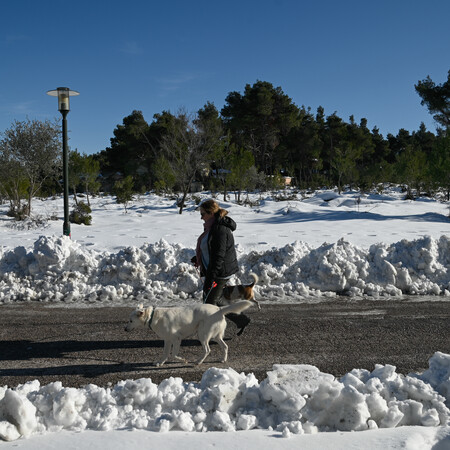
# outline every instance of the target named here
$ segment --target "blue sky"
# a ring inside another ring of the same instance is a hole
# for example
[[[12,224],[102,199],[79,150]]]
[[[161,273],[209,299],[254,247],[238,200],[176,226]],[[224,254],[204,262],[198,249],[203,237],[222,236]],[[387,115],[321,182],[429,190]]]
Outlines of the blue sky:
[[[369,128],[378,127],[383,135],[396,134],[401,127],[415,132],[423,121],[429,130],[435,131],[435,123],[415,92],[414,84],[428,75],[438,84],[445,82],[450,65],[450,2],[446,0],[383,0],[373,1],[301,0],[153,1],[79,0],[74,2],[15,0],[1,3],[2,26],[0,30],[0,133],[10,127],[14,120],[59,118],[56,99],[46,95],[47,91],[63,85],[80,92],[80,96],[71,99],[71,111],[68,117],[70,146],[88,154],[98,152],[109,146],[114,128],[135,109],[142,111],[147,122],[151,123],[154,114],[167,110],[175,113],[181,107],[193,113],[210,101],[220,110],[224,105],[227,94],[232,91],[243,92],[246,85],[263,79],[280,88],[299,106],[311,107],[313,112],[322,105],[327,116],[335,112],[346,121],[352,114],[358,123],[363,116],[367,119]]]

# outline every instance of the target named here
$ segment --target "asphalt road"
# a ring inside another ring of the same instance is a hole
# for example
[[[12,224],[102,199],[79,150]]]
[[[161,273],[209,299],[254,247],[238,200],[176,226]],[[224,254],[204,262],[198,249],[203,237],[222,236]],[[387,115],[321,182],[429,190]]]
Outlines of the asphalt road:
[[[399,373],[420,372],[427,368],[429,358],[437,351],[450,353],[450,301],[389,300],[385,301],[350,301],[346,299],[323,303],[287,305],[262,304],[261,312],[252,307],[248,312],[252,322],[241,336],[236,336],[236,327],[231,323],[227,324],[226,341],[229,346],[229,358],[227,363],[220,363],[220,347],[213,343],[211,354],[202,366],[171,361],[161,368],[153,365],[162,354],[163,343],[152,331],[142,330],[126,333],[123,328],[133,308],[111,307],[76,309],[50,307],[43,304],[0,305],[0,385],[16,386],[27,381],[37,379],[44,385],[59,380],[66,386],[77,387],[91,383],[103,386],[122,380],[150,377],[156,384],[169,377],[180,377],[187,382],[198,382],[208,367],[230,367],[239,372],[253,373],[261,382],[274,364],[312,364],[324,372],[340,376],[355,368],[373,370],[376,363],[395,365]],[[194,338],[183,341],[180,354],[192,362],[198,358],[202,350],[198,341]]]

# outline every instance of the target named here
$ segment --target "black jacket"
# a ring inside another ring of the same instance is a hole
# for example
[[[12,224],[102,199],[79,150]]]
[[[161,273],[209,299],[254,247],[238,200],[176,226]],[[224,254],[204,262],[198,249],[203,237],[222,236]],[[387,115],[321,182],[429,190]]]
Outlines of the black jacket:
[[[206,275],[206,279],[212,281],[218,278],[226,278],[238,272],[239,270],[235,248],[233,232],[236,228],[236,223],[227,215],[222,218],[217,218],[210,231],[208,236],[209,262]]]

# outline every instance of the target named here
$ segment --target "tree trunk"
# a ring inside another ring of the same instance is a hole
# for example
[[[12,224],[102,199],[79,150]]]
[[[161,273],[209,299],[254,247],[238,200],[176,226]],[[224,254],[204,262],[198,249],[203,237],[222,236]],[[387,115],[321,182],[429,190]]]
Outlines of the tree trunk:
[[[32,194],[32,190],[30,186],[30,190],[28,198],[28,203],[26,215],[29,216],[31,214],[31,210]]]
[[[186,188],[183,192],[182,198],[180,202],[179,203],[179,213],[181,216],[184,207],[184,203],[187,196],[188,191]]]
[[[77,197],[76,188],[74,187],[72,187],[73,191],[74,199],[76,206],[78,206],[78,202]]]
[[[227,185],[225,181],[223,184],[223,191],[224,201],[227,201]]]
[[[86,194],[87,204],[90,208],[89,190],[89,187],[86,183],[85,188]]]

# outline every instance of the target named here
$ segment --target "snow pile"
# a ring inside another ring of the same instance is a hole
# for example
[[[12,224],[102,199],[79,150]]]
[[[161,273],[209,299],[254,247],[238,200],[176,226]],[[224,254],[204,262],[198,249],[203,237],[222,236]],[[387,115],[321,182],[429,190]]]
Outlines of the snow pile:
[[[86,430],[141,429],[164,432],[172,430],[192,431],[229,431],[259,429],[275,429],[287,436],[291,433],[299,434],[333,430],[356,431],[412,425],[434,427],[449,424],[450,354],[436,353],[430,360],[429,369],[422,375],[413,374],[408,376],[397,374],[394,366],[377,365],[372,372],[354,369],[339,380],[309,365],[275,365],[267,378],[259,384],[253,374],[238,373],[232,369],[211,368],[205,372],[200,383],[186,383],[180,378],[170,378],[156,385],[149,378],[121,381],[111,388],[103,388],[91,384],[79,389],[63,387],[61,382],[55,382],[41,387],[38,380],[11,389],[7,387],[0,388],[0,437],[5,440],[15,440],[21,436],[65,430],[80,431]]]
[[[193,300],[200,295],[201,283],[197,271],[190,263],[195,249],[162,240],[139,247],[129,246],[115,253],[94,250],[66,237],[41,237],[34,242],[34,249],[28,250],[22,246],[0,252],[0,303],[24,300],[83,302],[120,302],[128,299],[158,302]],[[405,240],[392,244],[378,243],[365,250],[342,239],[333,244],[324,244],[316,248],[300,241],[270,250],[245,252],[241,247],[237,246],[240,272],[231,283],[248,282],[248,274],[254,271],[261,279],[256,288],[258,297],[268,300],[289,303],[307,297],[332,296],[338,294],[354,296],[396,296],[404,294],[437,295],[450,296],[450,236],[443,235],[438,239],[427,237],[411,241]]]
[[[0,255],[0,302],[7,302],[19,300],[35,300],[77,302],[82,300],[93,301],[119,301],[130,297],[134,299],[150,298],[163,299],[192,296],[199,288],[199,279],[194,267],[188,263],[193,254],[193,250],[181,248],[179,244],[169,244],[163,240],[153,245],[146,245],[140,248],[128,247],[114,254],[92,250],[81,245],[67,237],[48,237],[42,236],[35,242],[33,251],[27,252],[24,247],[17,247]]]
[[[258,274],[264,287],[261,291],[263,297],[268,298],[288,296],[314,296],[332,293],[360,296],[364,295],[378,296],[410,294],[433,295],[450,295],[450,237],[442,236],[438,241],[428,237],[412,241],[403,240],[397,243],[389,245],[382,243],[372,245],[367,251],[341,239],[336,244],[326,244],[314,249],[301,242],[296,242],[283,248],[265,252],[254,252],[241,256],[241,268],[243,272],[250,270]]]

